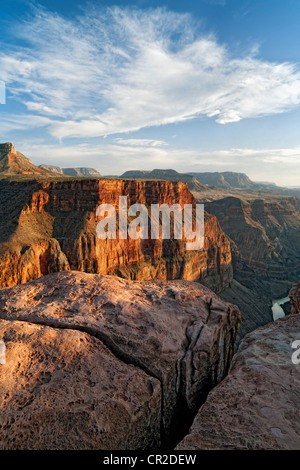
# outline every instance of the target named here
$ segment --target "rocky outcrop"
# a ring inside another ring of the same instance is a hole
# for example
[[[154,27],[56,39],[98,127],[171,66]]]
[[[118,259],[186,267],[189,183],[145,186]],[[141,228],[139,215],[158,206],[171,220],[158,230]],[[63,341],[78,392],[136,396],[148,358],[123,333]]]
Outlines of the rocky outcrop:
[[[3,178],[3,176],[18,175],[39,175],[46,176],[50,174],[50,172],[46,170],[34,165],[31,160],[26,157],[19,152],[16,151],[12,143],[5,143],[0,145],[0,174]]]
[[[149,207],[153,204],[178,204],[182,207],[186,204],[195,204],[195,200],[185,183],[165,181],[93,180],[39,182],[35,181],[20,182],[0,180],[0,213],[1,217],[0,250],[0,286],[5,287],[29,281],[48,273],[69,269],[101,274],[116,274],[129,279],[139,280],[152,278],[198,280],[217,292],[228,286],[232,276],[230,245],[215,216],[205,213],[205,240],[203,249],[196,251],[185,251],[185,240],[136,240],[132,239],[100,240],[96,235],[96,227],[99,219],[96,215],[96,208],[104,202],[118,208],[119,196],[127,196],[129,205],[139,202]]]
[[[290,291],[289,293],[291,308],[291,312],[292,314],[296,314],[300,313],[300,282],[299,280],[298,284],[294,285]]]
[[[7,344],[7,365],[0,365],[1,400],[0,450],[70,450],[87,449],[91,450],[104,449],[132,449],[157,445],[160,441],[160,408],[161,398],[159,381],[149,376],[137,367],[118,360],[100,340],[81,331],[58,329],[21,322],[10,322],[0,319],[0,336]],[[145,422],[149,428],[149,439],[146,435]]]
[[[293,342],[300,339],[300,314],[286,317],[256,330],[245,337],[233,359],[228,376],[213,390],[209,394],[207,400],[198,413],[188,435],[177,445],[177,450],[248,450],[300,450],[300,416],[299,409],[300,391],[299,387],[300,379],[300,365],[292,362],[292,356],[296,351],[292,346]]]
[[[155,449],[175,439],[178,427],[182,432],[209,392],[227,373],[233,353],[233,349],[240,322],[239,310],[234,306],[220,301],[215,294],[200,284],[183,281],[155,281],[133,282],[113,276],[102,276],[70,271],[46,276],[32,282],[0,291],[0,340],[6,344],[6,364],[0,366],[0,449]]]
[[[6,177],[18,175],[26,175],[50,177],[56,175],[82,177],[101,177],[101,174],[96,170],[92,168],[81,167],[77,168],[62,168],[50,165],[43,165],[37,166],[33,164],[31,160],[16,150],[12,143],[4,143],[0,145],[0,177]]]

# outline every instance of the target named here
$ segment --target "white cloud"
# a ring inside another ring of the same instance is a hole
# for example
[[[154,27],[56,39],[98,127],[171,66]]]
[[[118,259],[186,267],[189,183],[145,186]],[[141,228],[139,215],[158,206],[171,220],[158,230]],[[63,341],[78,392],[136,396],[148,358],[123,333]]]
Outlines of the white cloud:
[[[26,105],[29,111],[38,117],[47,116],[48,122],[44,121],[51,135],[59,139],[70,137],[93,137],[133,131],[149,126],[180,122],[201,115],[215,118],[218,123],[224,124],[286,111],[300,105],[300,72],[294,63],[272,63],[257,59],[252,53],[242,58],[233,58],[225,46],[219,44],[214,37],[201,34],[190,15],[177,14],[161,9],[143,11],[112,8],[108,9],[92,9],[86,15],[71,21],[39,9],[33,18],[22,25],[13,25],[14,31],[32,47],[0,54],[1,79],[5,80],[9,92]]]
[[[164,166],[169,168],[178,166],[182,159],[186,161],[190,160],[194,160],[197,155],[196,151],[171,148],[165,148],[159,145],[149,145],[149,141],[141,139],[135,139],[140,141],[139,143],[127,144],[123,141],[119,143],[115,142],[92,145],[93,144],[61,145],[44,145],[39,142],[33,143],[30,139],[29,143],[23,142],[22,149],[18,149],[33,161],[35,165],[46,164],[57,165],[62,167],[71,166],[83,166],[94,167],[103,174],[121,174],[130,169],[139,169],[150,170]]]
[[[1,116],[1,135],[8,135],[12,130],[29,131],[33,129],[37,129],[49,126],[52,122],[50,119],[44,116],[28,114],[12,114],[2,113]]]
[[[168,145],[166,142],[158,140],[148,139],[136,139],[138,138],[132,139],[128,139],[118,138],[114,140],[117,144],[129,146],[137,146],[142,147],[140,146],[151,147],[160,147]]]

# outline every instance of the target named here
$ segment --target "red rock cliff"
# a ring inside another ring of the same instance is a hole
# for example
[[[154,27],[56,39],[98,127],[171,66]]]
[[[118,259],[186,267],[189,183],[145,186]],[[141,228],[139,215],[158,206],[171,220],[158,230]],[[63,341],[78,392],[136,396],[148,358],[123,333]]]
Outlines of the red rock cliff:
[[[215,291],[219,291],[228,285],[232,277],[230,244],[220,227],[215,216],[205,213],[205,240],[204,249],[197,251],[185,251],[185,240],[109,240],[100,240],[96,235],[96,226],[99,220],[96,216],[96,209],[102,202],[118,207],[119,196],[127,196],[129,205],[139,202],[148,207],[152,204],[195,204],[195,200],[185,183],[167,181],[108,180],[82,180],[47,182],[43,183],[34,181],[24,182],[16,182],[1,181],[1,191],[0,208],[3,228],[0,238],[0,286],[5,287],[23,283],[52,272],[63,271],[69,269],[101,274],[117,274],[129,279],[138,280],[158,278],[163,279],[174,279],[199,280]]]

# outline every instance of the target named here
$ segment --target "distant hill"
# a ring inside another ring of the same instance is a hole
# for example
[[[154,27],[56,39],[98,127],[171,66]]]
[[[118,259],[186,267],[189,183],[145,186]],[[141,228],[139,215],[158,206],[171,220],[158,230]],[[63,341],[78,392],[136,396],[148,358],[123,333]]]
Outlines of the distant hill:
[[[84,177],[101,177],[101,175],[98,171],[93,168],[83,167],[65,168],[57,167],[59,166],[47,165],[43,164],[38,167],[61,175],[69,176]]]
[[[151,171],[135,170],[131,170],[127,171],[120,176],[118,176],[119,178],[132,179],[145,179],[149,178],[149,173],[150,175]]]
[[[224,190],[247,190],[281,195],[292,196],[300,198],[300,188],[287,188],[278,186],[274,183],[270,182],[253,182],[245,173],[231,172],[205,172],[189,173],[189,175],[193,175],[199,182],[206,185]]]
[[[51,174],[49,170],[34,165],[29,159],[19,152],[16,151],[12,143],[4,143],[0,145],[0,174],[7,176],[20,175],[47,175]]]
[[[190,190],[196,191],[200,191],[207,188],[206,186],[199,182],[193,175],[189,174],[178,173],[178,172],[172,169],[155,169],[151,171],[133,170],[127,171],[120,176],[120,178],[133,179],[157,179],[164,180],[179,181],[187,183]]]
[[[41,164],[43,165],[39,165],[39,169],[40,168],[44,169],[53,173],[57,173],[58,174],[63,175],[63,173],[62,168],[61,168],[57,166],[49,165]]]
[[[6,176],[27,175],[48,176],[53,177],[53,175],[57,175],[75,177],[101,177],[101,174],[96,170],[92,168],[81,167],[77,168],[61,168],[57,166],[47,165],[43,165],[37,166],[33,164],[31,160],[19,152],[16,151],[14,145],[9,142],[0,144],[0,175],[6,177]]]
[[[260,183],[256,183],[250,180],[250,179],[247,175],[243,173],[233,172],[205,172],[201,173],[199,172],[195,173],[193,172],[189,174],[193,175],[200,183],[211,186],[215,186],[222,189],[231,189],[235,188],[242,189],[257,189],[257,186],[265,186],[265,184]]]

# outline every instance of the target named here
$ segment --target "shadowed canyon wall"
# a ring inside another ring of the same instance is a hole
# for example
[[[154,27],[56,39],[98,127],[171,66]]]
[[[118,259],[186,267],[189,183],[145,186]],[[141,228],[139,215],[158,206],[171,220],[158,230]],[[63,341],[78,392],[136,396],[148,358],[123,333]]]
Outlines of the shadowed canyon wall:
[[[298,278],[300,271],[300,255],[299,251],[300,241],[300,222],[299,199],[294,197],[258,195],[253,195],[248,198],[241,195],[241,197],[227,197],[223,199],[205,203],[206,210],[217,216],[222,228],[232,241],[231,245],[235,279],[247,287],[255,289],[272,298],[279,298],[287,294],[290,285],[293,280]]]

